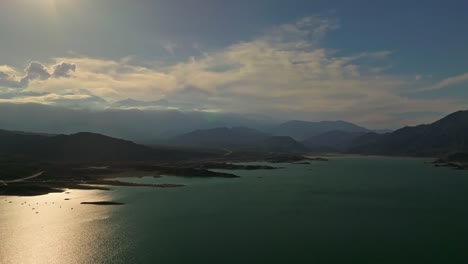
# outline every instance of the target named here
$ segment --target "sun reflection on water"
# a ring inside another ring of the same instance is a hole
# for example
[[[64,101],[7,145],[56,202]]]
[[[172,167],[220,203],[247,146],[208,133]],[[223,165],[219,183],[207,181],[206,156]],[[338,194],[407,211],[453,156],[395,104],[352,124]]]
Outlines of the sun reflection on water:
[[[29,263],[98,263],[100,254],[104,249],[103,244],[112,233],[112,227],[106,222],[118,208],[105,206],[81,205],[82,201],[90,201],[111,200],[111,192],[97,191],[70,190],[69,192],[51,194],[32,197],[10,197],[0,196],[0,235],[2,242],[0,246],[0,263],[6,264]]]

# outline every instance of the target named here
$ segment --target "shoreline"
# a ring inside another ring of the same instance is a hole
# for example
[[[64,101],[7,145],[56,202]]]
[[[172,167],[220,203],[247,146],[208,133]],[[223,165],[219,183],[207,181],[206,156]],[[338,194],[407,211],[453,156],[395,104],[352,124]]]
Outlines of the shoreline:
[[[371,155],[347,153],[309,153],[305,154],[276,154],[257,157],[246,155],[243,159],[228,157],[220,159],[213,159],[202,161],[188,161],[180,163],[153,164],[148,162],[143,162],[116,164],[101,164],[97,166],[89,164],[46,164],[40,168],[42,173],[32,179],[7,181],[6,185],[0,185],[0,195],[11,196],[32,196],[64,191],[66,189],[91,189],[110,190],[109,186],[147,187],[160,188],[168,188],[183,187],[183,184],[143,184],[119,181],[115,178],[133,178],[170,176],[211,178],[215,177],[222,178],[239,178],[239,176],[231,173],[212,171],[216,170],[270,170],[283,168],[278,166],[263,165],[235,164],[242,163],[265,162],[271,164],[278,164],[282,163],[297,164],[316,161],[323,162],[327,161],[331,158],[350,158],[354,157],[363,158],[373,158],[377,157],[388,158],[407,158],[424,160],[428,163],[432,158],[432,162],[436,168],[435,157],[394,156],[384,155]],[[467,169],[468,164],[457,164],[456,169]],[[448,162],[446,167],[451,167]],[[439,166],[443,166],[441,162]]]
[[[303,156],[312,156],[337,157],[374,157],[395,158],[405,158],[424,159],[435,159],[438,157],[426,156],[422,157],[422,156],[399,155],[388,155],[368,154],[348,153],[319,153],[315,154],[306,154]]]

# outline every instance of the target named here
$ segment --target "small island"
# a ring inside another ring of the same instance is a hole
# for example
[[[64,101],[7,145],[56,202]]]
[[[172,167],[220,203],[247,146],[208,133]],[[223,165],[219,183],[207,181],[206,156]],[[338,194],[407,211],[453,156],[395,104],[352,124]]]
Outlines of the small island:
[[[463,170],[468,168],[468,153],[462,152],[457,152],[437,159],[432,162],[433,163],[435,167],[448,167],[459,170]]]
[[[82,202],[79,204],[92,205],[124,205],[124,203],[115,202],[109,201],[97,201],[93,202]]]

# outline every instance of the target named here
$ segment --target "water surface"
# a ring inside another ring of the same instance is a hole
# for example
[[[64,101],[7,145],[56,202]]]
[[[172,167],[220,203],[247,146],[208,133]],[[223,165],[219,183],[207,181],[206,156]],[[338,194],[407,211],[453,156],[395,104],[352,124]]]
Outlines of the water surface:
[[[184,183],[183,188],[115,187],[113,191],[85,191],[71,190],[69,194],[53,194],[31,198],[15,197],[0,197],[0,235],[2,239],[0,246],[0,263],[468,263],[468,172],[444,168],[434,168],[423,159],[370,157],[342,157],[326,162],[313,162],[309,165],[275,164],[286,168],[280,170],[228,171],[243,176],[237,179],[164,177],[126,178],[120,180],[151,183]],[[79,205],[80,201],[110,200],[127,203],[122,206]],[[40,204],[40,213],[36,214],[23,202]]]

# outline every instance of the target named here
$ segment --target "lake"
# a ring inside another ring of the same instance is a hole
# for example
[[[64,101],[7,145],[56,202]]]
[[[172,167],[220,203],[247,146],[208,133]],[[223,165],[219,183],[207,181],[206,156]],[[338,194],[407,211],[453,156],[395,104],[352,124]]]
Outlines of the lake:
[[[233,179],[213,178],[209,179],[172,177],[152,178],[121,178],[122,181],[153,183],[182,183],[187,186],[179,188],[114,187],[112,191],[69,190],[63,193],[32,197],[0,197],[0,263],[221,263],[468,263],[468,172],[444,168],[434,168],[426,159],[374,157],[334,157],[328,162],[312,161],[310,165],[274,164],[285,168],[276,170],[228,171],[242,177]],[[81,205],[80,202],[108,200],[126,203],[120,206]]]

